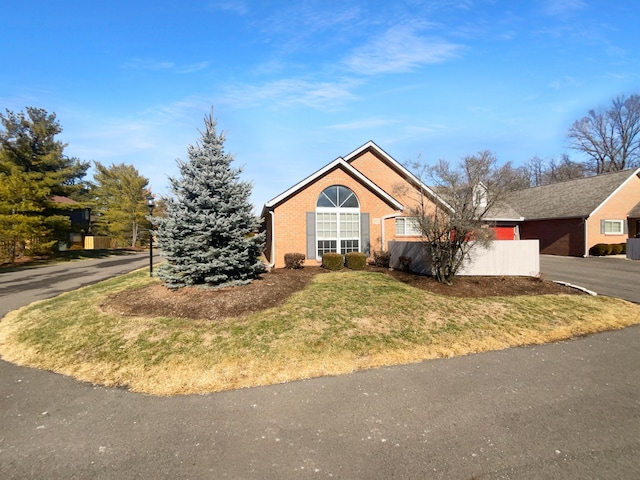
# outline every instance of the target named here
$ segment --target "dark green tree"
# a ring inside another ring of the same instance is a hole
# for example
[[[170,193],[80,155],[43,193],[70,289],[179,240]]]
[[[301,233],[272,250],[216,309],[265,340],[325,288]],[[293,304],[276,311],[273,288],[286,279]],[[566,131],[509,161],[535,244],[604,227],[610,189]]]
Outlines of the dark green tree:
[[[264,234],[255,234],[259,224],[249,200],[252,184],[240,180],[241,169],[230,166],[235,157],[224,151],[225,135],[216,133],[216,123],[211,114],[205,117],[205,129],[201,134],[200,143],[188,147],[188,162],[178,160],[180,178],[170,178],[172,195],[166,198],[166,216],[155,219],[156,224],[155,235],[167,261],[158,270],[158,275],[169,288],[198,285],[216,287],[239,285],[249,283],[265,270],[260,258],[264,241]]]
[[[69,233],[70,222],[68,217],[59,213],[53,198],[56,195],[78,197],[86,188],[82,180],[90,164],[64,155],[65,144],[55,138],[62,130],[54,114],[49,114],[43,109],[28,107],[25,113],[16,113],[7,110],[6,115],[0,114],[0,198],[0,255],[12,261],[21,253],[48,253],[57,242]]]
[[[75,199],[86,189],[86,184],[83,180],[90,165],[74,157],[68,157],[63,153],[67,145],[55,138],[63,131],[54,113],[50,114],[43,109],[31,107],[26,107],[26,114],[22,112],[17,114],[7,109],[6,115],[0,114],[0,119],[3,129],[0,133],[0,173],[10,174],[14,167],[38,180],[43,188],[49,188],[49,195],[60,195]]]

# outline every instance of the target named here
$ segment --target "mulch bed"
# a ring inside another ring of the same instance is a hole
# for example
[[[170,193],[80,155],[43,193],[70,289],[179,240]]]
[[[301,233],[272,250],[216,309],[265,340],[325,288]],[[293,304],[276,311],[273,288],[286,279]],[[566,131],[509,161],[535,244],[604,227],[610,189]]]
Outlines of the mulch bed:
[[[111,295],[101,307],[105,309],[122,315],[143,316],[168,316],[182,318],[217,320],[230,317],[237,317],[281,305],[294,293],[303,289],[310,283],[315,275],[324,274],[329,271],[314,265],[298,269],[275,269],[249,284],[244,286],[218,289],[186,288],[170,290],[160,285],[152,285]],[[539,278],[521,277],[457,277],[452,286],[441,284],[429,277],[377,267],[368,266],[366,270],[388,274],[398,280],[414,287],[442,295],[454,297],[478,297],[559,294],[583,294],[580,291]]]

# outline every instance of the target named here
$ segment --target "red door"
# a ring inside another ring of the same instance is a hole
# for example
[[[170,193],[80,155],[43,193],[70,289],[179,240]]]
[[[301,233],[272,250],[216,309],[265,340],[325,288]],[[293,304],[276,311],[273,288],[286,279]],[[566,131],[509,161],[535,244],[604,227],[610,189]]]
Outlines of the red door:
[[[495,233],[495,240],[515,240],[515,227],[506,227],[502,226],[500,227],[494,227],[493,229]]]

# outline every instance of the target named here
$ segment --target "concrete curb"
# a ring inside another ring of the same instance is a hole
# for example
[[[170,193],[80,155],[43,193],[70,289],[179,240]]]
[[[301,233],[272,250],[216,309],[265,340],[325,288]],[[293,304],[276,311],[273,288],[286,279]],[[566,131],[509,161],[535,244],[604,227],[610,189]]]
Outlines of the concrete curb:
[[[570,283],[562,281],[554,281],[554,284],[555,283],[572,288],[582,291],[592,296],[598,296],[597,292],[592,291],[580,286],[574,285]]]

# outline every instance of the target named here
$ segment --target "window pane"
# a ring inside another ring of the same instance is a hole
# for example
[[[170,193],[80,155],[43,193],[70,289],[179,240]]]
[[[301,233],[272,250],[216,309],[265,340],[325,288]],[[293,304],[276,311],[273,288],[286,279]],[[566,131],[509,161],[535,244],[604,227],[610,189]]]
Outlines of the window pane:
[[[337,242],[334,240],[321,240],[317,242],[318,250],[318,257],[321,257],[325,253],[335,253],[337,250]]]
[[[357,208],[359,205],[356,197],[354,193],[349,189],[340,185],[338,188],[338,204],[340,207]]]
[[[623,233],[622,226],[622,221],[614,220],[605,220],[605,233],[615,234],[619,234]]]
[[[358,252],[359,250],[359,241],[357,240],[342,240],[341,243],[341,253]]]
[[[409,218],[407,219],[406,228],[406,234],[415,235],[421,235],[421,231],[420,226],[417,219],[415,218]]]
[[[338,186],[333,186],[325,189],[320,195],[318,199],[317,206],[320,207],[335,207],[339,204],[337,203],[338,199]]]
[[[405,227],[404,218],[396,218],[396,235],[403,235],[405,230],[404,227]]]

